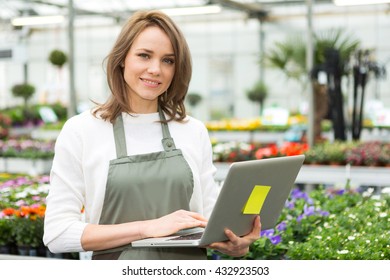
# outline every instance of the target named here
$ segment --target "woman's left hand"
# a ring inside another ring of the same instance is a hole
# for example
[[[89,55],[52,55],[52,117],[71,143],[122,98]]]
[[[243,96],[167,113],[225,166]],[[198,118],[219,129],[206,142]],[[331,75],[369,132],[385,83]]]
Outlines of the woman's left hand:
[[[260,238],[261,225],[259,216],[257,216],[254,221],[252,230],[247,236],[240,237],[234,234],[231,230],[227,229],[226,228],[225,233],[229,240],[222,242],[216,242],[209,245],[208,248],[217,250],[224,254],[234,257],[240,257],[245,255],[249,250],[249,246],[255,241]]]

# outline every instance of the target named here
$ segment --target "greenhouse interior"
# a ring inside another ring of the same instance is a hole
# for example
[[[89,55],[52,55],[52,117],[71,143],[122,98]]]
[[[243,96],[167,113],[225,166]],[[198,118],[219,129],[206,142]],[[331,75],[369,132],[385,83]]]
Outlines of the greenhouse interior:
[[[186,87],[184,99],[165,101],[164,112],[176,106],[174,113],[184,112],[178,104],[185,104],[185,114],[204,126],[212,153],[209,165],[204,150],[194,147],[191,152],[199,151],[200,169],[208,167],[220,192],[232,163],[304,155],[304,161],[297,174],[274,227],[262,230],[245,254],[238,257],[207,248],[207,260],[241,259],[248,260],[390,260],[390,43],[390,0],[148,0],[141,1],[121,0],[0,0],[0,259],[16,260],[50,259],[90,260],[95,249],[52,251],[44,236],[50,227],[45,225],[47,197],[61,179],[58,170],[72,164],[80,164],[80,174],[89,166],[97,174],[99,164],[111,165],[111,161],[104,163],[91,163],[80,154],[74,157],[75,162],[63,164],[65,148],[75,148],[70,153],[84,152],[77,142],[61,143],[72,138],[63,138],[57,148],[57,138],[68,131],[78,117],[107,102],[112,96],[112,74],[107,66],[112,64],[113,48],[122,29],[136,12],[157,10],[170,17],[182,32],[188,45],[192,66],[191,80]],[[76,186],[87,189],[76,199],[80,210],[78,223],[85,225],[96,206],[87,206],[94,190],[84,186]],[[173,123],[171,131],[178,148],[183,148],[184,159],[188,156]],[[101,143],[102,153],[111,151],[113,143]],[[124,98],[129,104],[120,107],[119,112],[126,113],[131,100]],[[182,130],[193,135],[182,139],[198,137],[198,131]],[[203,174],[194,174],[195,185],[201,182]],[[151,91],[156,88],[152,80],[146,83]],[[69,230],[65,227],[57,230],[59,235]],[[167,87],[159,102],[169,94]],[[201,171],[193,167],[189,161],[193,173]],[[69,191],[77,187],[69,183]],[[153,142],[142,138],[146,145]],[[136,45],[138,36],[130,43]],[[147,57],[152,59],[158,52]],[[60,209],[68,210],[67,204]]]

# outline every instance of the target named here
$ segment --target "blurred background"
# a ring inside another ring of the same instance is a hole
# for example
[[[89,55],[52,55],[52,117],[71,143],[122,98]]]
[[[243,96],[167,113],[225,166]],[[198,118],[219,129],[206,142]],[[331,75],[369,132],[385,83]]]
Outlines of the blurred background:
[[[341,6],[330,0],[307,1],[292,0],[184,1],[177,0],[143,1],[119,0],[112,1],[64,0],[31,1],[25,0],[0,0],[0,108],[9,107],[24,102],[11,94],[11,87],[18,83],[27,82],[35,86],[35,92],[29,103],[51,103],[59,101],[66,105],[74,103],[78,112],[91,105],[91,100],[102,102],[109,95],[102,62],[112,46],[123,23],[135,11],[141,9],[162,9],[173,17],[185,34],[192,52],[194,69],[192,81],[189,92],[198,94],[203,98],[191,112],[204,121],[226,117],[248,118],[259,114],[259,104],[250,100],[246,93],[260,80],[266,85],[268,93],[264,101],[263,107],[280,106],[292,112],[307,113],[309,101],[306,72],[313,69],[300,69],[301,65],[307,64],[305,55],[301,56],[298,67],[293,60],[283,65],[276,65],[266,57],[284,50],[278,44],[297,49],[301,47],[315,46],[319,39],[335,40],[339,35],[338,50],[343,39],[352,44],[356,41],[360,44],[348,54],[348,66],[352,69],[354,62],[352,58],[358,50],[369,51],[369,55],[363,58],[384,68],[388,67],[390,59],[389,24],[389,4]],[[389,81],[378,72],[368,78],[365,98],[367,106],[390,106]],[[49,62],[49,54],[56,49],[63,51],[72,61],[58,67]],[[342,84],[345,101],[352,104],[353,79],[351,70],[345,77]],[[314,60],[313,67],[326,62],[323,57],[321,62]],[[287,70],[294,71],[293,78],[285,74]],[[351,4],[355,1],[345,1]]]

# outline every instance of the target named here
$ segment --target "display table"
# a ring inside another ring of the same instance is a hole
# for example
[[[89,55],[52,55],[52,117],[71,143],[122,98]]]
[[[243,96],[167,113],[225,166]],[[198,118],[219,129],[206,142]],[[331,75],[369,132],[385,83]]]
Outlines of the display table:
[[[11,173],[24,173],[33,175],[40,174],[48,174],[51,169],[53,159],[36,159],[14,158],[4,158],[0,157],[0,172]]]
[[[334,185],[339,184],[345,184],[349,175],[351,186],[372,186],[385,187],[390,186],[390,167],[363,167],[353,166],[349,168],[348,166],[312,165],[303,165],[296,179],[296,183],[303,184],[330,184]],[[215,163],[216,168],[217,166],[216,180],[220,182],[223,181],[226,176],[230,163]]]

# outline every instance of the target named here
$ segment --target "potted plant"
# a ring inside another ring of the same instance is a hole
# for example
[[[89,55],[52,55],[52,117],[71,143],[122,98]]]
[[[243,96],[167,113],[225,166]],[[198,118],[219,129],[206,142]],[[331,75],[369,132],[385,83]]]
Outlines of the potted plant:
[[[38,248],[42,245],[43,231],[43,217],[31,216],[29,215],[24,217],[19,217],[15,219],[15,223],[13,229],[13,233],[15,237],[16,244],[18,248],[19,255],[25,255],[36,256]]]
[[[202,100],[202,96],[198,93],[194,92],[190,93],[189,92],[186,96],[186,99],[190,106],[192,110],[194,110]],[[195,112],[191,112],[192,114]]]
[[[344,143],[339,141],[336,141],[332,143],[327,143],[323,144],[324,146],[324,150],[325,154],[326,162],[331,165],[344,165],[346,162],[346,157],[345,155],[347,147]]]
[[[55,67],[56,76],[54,77],[53,78],[56,85],[56,90],[51,93],[51,92],[48,93],[49,97],[50,95],[54,96],[49,98],[53,100],[56,99],[55,103],[61,103],[64,101],[63,98],[64,93],[63,74],[63,68],[64,64],[68,61],[68,58],[66,54],[62,51],[58,49],[53,49],[50,53],[48,57],[49,62]]]
[[[27,104],[28,100],[32,97],[35,92],[35,87],[32,85],[28,83],[20,83],[22,84],[17,84],[13,86],[11,90],[13,95],[16,97],[20,97],[23,98],[25,108],[27,108]]]
[[[270,66],[281,70],[288,79],[296,80],[302,87],[302,89],[306,88],[308,82],[307,75],[313,69],[307,69],[306,58],[306,44],[303,37],[299,36],[293,36],[282,42],[276,42],[274,46],[265,56],[265,60]],[[340,53],[341,64],[345,64],[351,56],[360,45],[360,41],[345,33],[343,29],[331,29],[324,32],[314,34],[314,66],[317,67],[322,64],[324,64],[327,50],[334,49]],[[328,96],[326,86],[321,84],[314,78],[310,83],[313,89],[314,99],[315,122],[314,126],[315,136],[315,140],[321,140],[321,124],[328,112]],[[341,73],[344,75],[348,73]]]
[[[383,166],[390,167],[390,145],[388,142],[387,144],[383,144],[382,149],[382,151],[379,156],[379,160],[381,165]]]
[[[65,63],[66,63],[68,59],[66,54],[62,51],[58,49],[54,49],[56,50],[51,51],[48,58],[52,65],[53,65],[59,68],[62,68]]]
[[[380,142],[375,141],[373,142],[369,142],[362,144],[364,152],[364,158],[363,162],[365,166],[379,166],[380,164],[380,157],[382,153],[382,146]]]
[[[304,153],[305,157],[305,159],[304,163],[306,164],[313,165],[317,165],[319,164],[317,154],[313,147],[312,147]]]
[[[11,246],[13,242],[12,228],[13,228],[12,222],[13,220],[6,216],[4,217],[0,217],[0,254],[10,254],[11,252]]]
[[[0,113],[0,139],[4,139],[8,137],[9,133],[9,129],[11,125],[11,119],[6,115],[2,115],[4,114]]]
[[[268,94],[268,88],[266,84],[262,81],[261,80],[257,82],[256,82],[254,86],[250,89],[248,90],[246,94],[248,99],[251,101],[255,103],[259,103],[260,107],[260,115],[262,115],[265,99],[267,98]]]
[[[352,147],[346,151],[346,161],[352,165],[359,166],[378,166],[383,165],[383,163],[386,159],[386,154],[388,153],[384,147],[381,142],[376,141],[371,142],[357,143],[354,147]]]
[[[326,152],[323,144],[316,144],[304,153],[305,155],[305,162],[308,163],[318,165],[327,164]]]

